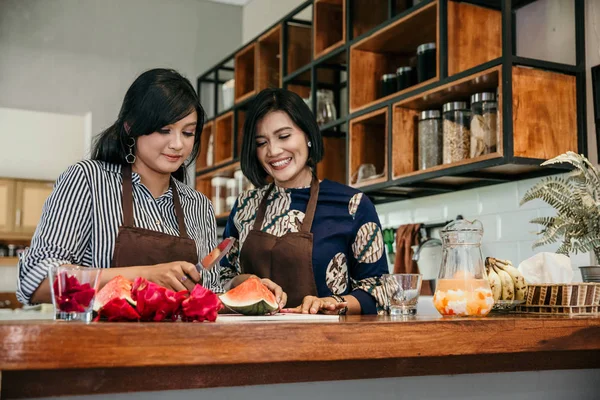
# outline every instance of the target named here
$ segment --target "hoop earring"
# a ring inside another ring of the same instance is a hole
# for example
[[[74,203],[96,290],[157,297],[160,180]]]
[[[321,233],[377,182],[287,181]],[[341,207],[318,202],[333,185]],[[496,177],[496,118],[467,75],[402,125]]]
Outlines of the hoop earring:
[[[125,159],[127,163],[131,164],[135,163],[136,159],[136,157],[133,153],[133,149],[135,145],[135,138],[131,137],[129,138],[131,144],[127,144],[127,145],[129,148],[129,152],[126,156]]]

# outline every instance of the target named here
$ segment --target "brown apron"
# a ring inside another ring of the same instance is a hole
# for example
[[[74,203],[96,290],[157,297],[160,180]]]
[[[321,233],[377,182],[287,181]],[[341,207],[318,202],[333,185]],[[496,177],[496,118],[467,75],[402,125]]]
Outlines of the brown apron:
[[[111,267],[145,266],[178,261],[185,261],[194,264],[198,264],[198,256],[195,241],[188,237],[184,221],[184,215],[180,202],[178,193],[173,178],[171,178],[170,185],[172,192],[174,206],[180,232],[180,236],[175,236],[147,229],[135,227],[133,209],[132,176],[131,165],[122,166],[123,190],[122,202],[123,216],[123,224],[119,228],[118,235],[116,239]]]
[[[267,278],[280,285],[288,297],[287,307],[294,307],[300,305],[304,297],[308,295],[317,296],[317,291],[312,264],[313,236],[311,229],[317,203],[319,188],[319,181],[313,177],[305,217],[299,232],[290,232],[280,237],[261,231],[262,224],[265,216],[268,197],[274,187],[274,183],[266,192],[260,204],[254,225],[244,242],[240,256],[240,262],[242,273],[256,275],[261,278]]]

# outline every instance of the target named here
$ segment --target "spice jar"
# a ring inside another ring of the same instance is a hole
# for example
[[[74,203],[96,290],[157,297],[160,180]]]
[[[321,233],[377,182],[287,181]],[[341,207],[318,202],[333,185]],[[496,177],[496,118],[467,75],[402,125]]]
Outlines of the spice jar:
[[[396,74],[384,74],[381,79],[380,98],[385,97],[396,92],[397,83],[396,82]]]
[[[396,73],[397,85],[397,91],[403,90],[415,84],[414,73],[413,68],[409,66],[404,66],[397,69]]]
[[[472,113],[470,127],[471,134],[470,147],[470,156],[471,158],[495,152],[497,148],[498,120],[498,108],[495,93],[488,92],[474,94],[471,98],[471,109]]]
[[[226,188],[228,178],[220,177],[215,177],[211,179],[212,194],[211,198],[215,214],[219,215],[227,212],[226,207],[227,186]]]
[[[469,158],[470,150],[470,133],[469,129],[470,123],[470,111],[467,107],[467,102],[450,102],[443,105],[443,163],[446,164],[457,162]]]
[[[418,82],[420,83],[435,77],[437,75],[436,72],[437,67],[436,58],[436,45],[433,41],[432,43],[426,43],[418,46],[417,51],[417,72]]]
[[[419,116],[418,129],[418,168],[422,170],[433,167],[442,163],[443,133],[441,114],[439,110],[427,110],[421,112]]]

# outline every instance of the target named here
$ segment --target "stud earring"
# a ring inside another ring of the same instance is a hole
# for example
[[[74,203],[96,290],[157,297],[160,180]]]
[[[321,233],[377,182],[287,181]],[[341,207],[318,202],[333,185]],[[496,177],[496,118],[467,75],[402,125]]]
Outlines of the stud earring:
[[[310,149],[312,146],[311,140],[310,142],[309,140],[307,144]]]

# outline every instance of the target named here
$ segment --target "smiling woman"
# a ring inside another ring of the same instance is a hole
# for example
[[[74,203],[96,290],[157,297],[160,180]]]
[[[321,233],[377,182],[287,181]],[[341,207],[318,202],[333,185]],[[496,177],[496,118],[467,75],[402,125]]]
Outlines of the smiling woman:
[[[297,94],[283,89],[267,89],[257,95],[246,115],[241,157],[242,170],[257,188],[240,194],[229,218],[223,237],[234,237],[233,248],[221,262],[221,278],[226,288],[235,287],[252,275],[269,280],[270,287],[276,294],[284,292],[278,300],[281,309],[289,304],[288,312],[373,314],[383,309],[384,305],[380,276],[388,270],[380,224],[372,202],[358,190],[327,180],[319,182],[315,175],[316,164],[323,158],[323,140],[316,121],[311,111]]]
[[[19,262],[18,299],[24,303],[48,302],[50,298],[49,285],[46,278],[48,267],[58,265],[79,265],[109,269],[102,274],[101,286],[118,274],[132,280],[139,276],[174,290],[192,289],[197,282],[215,291],[220,289],[217,273],[196,269],[196,265],[216,244],[216,226],[213,208],[207,198],[185,185],[185,168],[195,159],[198,152],[204,117],[203,109],[190,82],[174,70],[154,69],[141,74],[127,91],[117,121],[98,136],[91,159],[70,166],[59,178],[52,193],[44,205],[42,217],[29,248]]]

